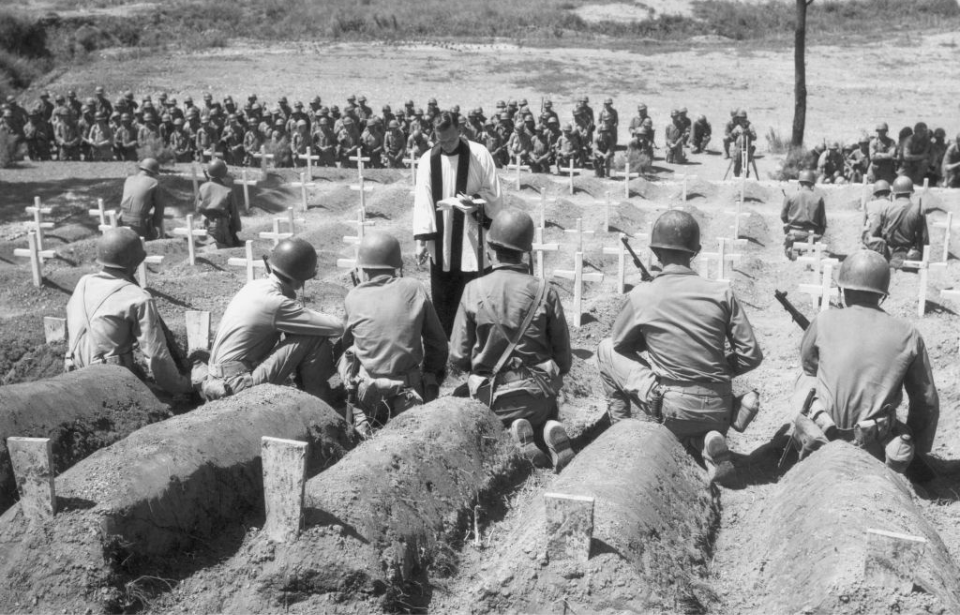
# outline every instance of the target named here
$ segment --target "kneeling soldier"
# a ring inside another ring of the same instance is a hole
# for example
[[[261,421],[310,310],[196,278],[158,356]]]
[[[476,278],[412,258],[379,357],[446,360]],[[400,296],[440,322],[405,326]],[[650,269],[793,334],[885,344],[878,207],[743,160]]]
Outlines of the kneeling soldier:
[[[798,417],[815,436],[800,443],[807,452],[829,440],[840,439],[855,443],[897,471],[904,471],[916,453],[928,454],[932,447],[939,420],[939,399],[923,337],[909,321],[888,316],[879,306],[887,294],[890,280],[890,267],[881,255],[869,250],[861,250],[847,257],[841,266],[838,279],[846,309],[821,312],[811,323],[804,335],[800,350],[803,373],[796,384],[795,404],[804,403],[798,410],[819,428],[810,430],[810,423]],[[904,388],[909,399],[906,425],[897,421],[897,407],[901,404]]]
[[[436,399],[444,374],[448,352],[447,339],[434,308],[421,284],[410,278],[397,277],[398,271],[402,276],[402,260],[400,242],[387,233],[369,233],[360,243],[358,253],[358,267],[361,271],[361,281],[345,298],[346,325],[342,340],[345,351],[340,363],[341,378],[347,388],[353,411],[353,423],[362,436],[370,436],[373,427],[380,427],[390,418],[414,406]]]
[[[283,240],[271,253],[267,277],[247,283],[230,302],[220,322],[210,358],[208,375],[202,386],[202,394],[208,401],[218,399],[259,384],[283,384],[294,374],[298,388],[327,400],[330,392],[328,381],[335,371],[332,338],[338,338],[343,330],[340,319],[305,308],[297,299],[296,291],[302,289],[306,281],[316,276],[317,254],[312,245],[299,238]]]
[[[611,422],[629,418],[631,401],[641,409],[641,419],[661,422],[694,454],[702,454],[711,479],[723,485],[734,476],[731,458],[724,436],[740,408],[740,401],[732,396],[731,379],[758,367],[763,357],[749,321],[728,285],[701,278],[690,268],[690,261],[700,250],[700,231],[696,220],[686,212],[672,210],[660,215],[652,230],[650,247],[663,265],[662,273],[651,283],[638,286],[630,292],[628,301],[614,323],[611,336],[600,343],[596,355]],[[729,343],[732,352],[725,354],[725,343]]]
[[[558,472],[574,457],[566,431],[558,421],[557,397],[572,363],[569,333],[558,294],[544,282],[529,274],[522,255],[532,249],[534,226],[531,217],[515,208],[498,213],[490,228],[487,240],[492,249],[493,272],[470,282],[465,287],[456,316],[451,343],[452,364],[470,374],[468,380],[470,395],[488,405],[510,430],[525,456],[539,466],[547,466],[547,460],[538,444],[543,443],[549,451],[554,469]]]

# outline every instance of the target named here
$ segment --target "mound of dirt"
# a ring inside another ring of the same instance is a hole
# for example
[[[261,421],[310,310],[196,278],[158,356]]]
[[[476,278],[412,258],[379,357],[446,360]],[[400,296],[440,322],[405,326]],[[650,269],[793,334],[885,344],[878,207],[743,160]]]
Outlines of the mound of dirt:
[[[512,531],[501,540],[480,581],[473,613],[554,612],[554,606],[562,601],[571,612],[659,612],[666,611],[703,612],[716,599],[704,581],[719,510],[715,492],[708,490],[705,475],[667,429],[654,423],[628,420],[615,424],[576,457],[574,461],[546,488],[547,492],[596,498],[590,560],[584,564],[571,559],[551,560],[547,554],[546,514],[542,499],[525,510]]]
[[[47,380],[0,387],[0,511],[8,509],[17,499],[16,486],[5,439],[10,436],[51,438],[56,472],[62,472],[100,448],[110,445],[146,425],[170,417],[168,409],[158,401],[149,389],[127,369],[116,366],[103,365],[90,367]]]
[[[45,379],[54,377],[63,373],[64,363],[64,356],[67,349],[65,341],[51,344],[40,344],[23,354],[5,375],[0,379],[0,385],[8,385]]]
[[[352,432],[340,416],[317,398],[293,389],[266,385],[249,389],[232,398],[209,404],[191,413],[143,428],[121,441],[92,455],[56,479],[59,512],[51,523],[40,526],[25,518],[18,505],[0,518],[0,537],[6,548],[0,568],[0,612],[104,611],[113,612],[134,607],[143,596],[136,579],[182,575],[191,566],[187,552],[230,532],[235,525],[263,520],[262,470],[260,462],[260,440],[263,435],[310,442],[307,470],[313,475],[338,460],[353,445]]]
[[[371,612],[393,606],[407,585],[426,584],[438,566],[455,569],[453,546],[462,541],[469,512],[491,483],[511,469],[517,461],[508,438],[496,416],[478,402],[446,398],[406,412],[391,420],[377,436],[361,445],[333,467],[307,482],[305,498],[305,530],[293,544],[274,544],[262,535],[254,536],[222,570],[209,571],[190,580],[182,590],[182,603],[205,612],[272,612],[295,605],[298,610],[330,613],[345,612]]]
[[[752,587],[748,604],[731,605],[731,611],[766,613],[829,613],[960,612],[960,571],[933,526],[924,518],[906,481],[867,453],[841,441],[831,443],[795,467],[762,506],[751,510],[746,523],[755,528],[727,562],[726,574],[739,578],[743,587]],[[871,528],[926,538],[926,548],[912,570],[912,581],[901,587],[876,587],[864,573],[869,541],[865,531]]]

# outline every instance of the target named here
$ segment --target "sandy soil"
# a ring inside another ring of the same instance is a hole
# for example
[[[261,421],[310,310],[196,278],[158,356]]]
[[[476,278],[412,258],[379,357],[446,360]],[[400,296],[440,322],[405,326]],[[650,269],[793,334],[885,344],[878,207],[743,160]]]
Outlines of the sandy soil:
[[[718,131],[730,107],[745,105],[761,134],[771,128],[787,134],[792,115],[792,57],[786,52],[702,46],[673,54],[579,49],[534,50],[506,45],[487,47],[450,45],[319,45],[264,49],[255,46],[214,53],[99,62],[59,78],[48,87],[60,89],[103,83],[113,92],[138,83],[137,91],[245,96],[251,90],[272,101],[282,94],[305,100],[319,92],[325,102],[340,103],[352,92],[365,93],[375,106],[435,95],[441,102],[491,109],[498,98],[552,96],[561,115],[568,118],[574,96],[588,92],[595,107],[604,94],[615,96],[625,126],[636,101],[648,102],[660,133],[670,107],[684,104],[695,114],[704,108]],[[601,246],[613,246],[617,235],[603,232],[603,200],[608,192],[616,203],[615,222],[642,247],[651,219],[670,206],[684,206],[702,222],[705,247],[714,248],[717,236],[730,236],[738,185],[719,182],[727,165],[714,146],[711,154],[694,157],[691,165],[675,166],[656,160],[656,181],[632,180],[628,199],[622,183],[578,177],[574,196],[568,194],[562,178],[524,176],[520,191],[503,172],[507,201],[534,212],[540,197],[530,185],[545,185],[559,200],[548,207],[546,240],[564,242],[561,252],[547,255],[546,272],[572,266],[573,253],[566,230],[581,216],[585,227],[598,232],[585,238],[585,261],[606,274],[605,282],[585,288],[584,326],[574,333],[576,361],[561,416],[575,435],[594,432],[603,406],[591,358],[597,343],[608,331],[622,299],[615,291],[616,258],[599,254]],[[721,491],[722,510],[709,581],[719,597],[718,613],[742,612],[748,590],[732,580],[747,575],[756,562],[730,556],[754,530],[746,513],[769,497],[779,477],[769,444],[791,416],[786,402],[798,365],[799,330],[773,300],[774,289],[787,290],[809,317],[815,310],[795,287],[815,275],[782,257],[778,214],[782,194],[797,188],[765,180],[749,183],[741,236],[749,238],[732,276],[733,286],[757,332],[766,357],[762,367],[736,382],[736,389],[758,388],[764,410],[746,433],[731,436],[732,447],[744,454],[741,488]],[[959,126],[954,105],[960,88],[953,34],[921,38],[905,36],[862,47],[813,47],[809,57],[810,104],[808,136],[852,137],[882,118],[897,127],[923,119],[954,134]],[[120,180],[130,171],[126,165],[51,164],[0,172],[0,301],[2,337],[27,349],[43,345],[39,315],[61,312],[76,278],[92,269],[92,238],[54,242],[63,257],[48,264],[51,283],[39,293],[30,286],[27,264],[10,257],[11,247],[23,245],[27,218],[21,211],[37,193],[56,209],[64,224],[91,228],[83,212],[98,195],[115,201]],[[886,311],[915,321],[925,338],[941,391],[942,417],[935,453],[947,461],[960,460],[957,375],[957,324],[955,307],[939,300],[939,290],[960,285],[959,246],[954,239],[948,268],[931,274],[927,317],[917,319],[918,276],[907,272],[895,274]],[[242,284],[244,272],[225,267],[227,256],[243,256],[238,250],[203,255],[197,267],[186,265],[185,245],[172,240],[156,247],[169,256],[153,277],[160,310],[180,334],[183,309],[212,309],[214,326],[233,292]],[[308,300],[318,308],[340,314],[349,280],[331,266],[336,257],[350,257],[353,249],[340,242],[358,202],[345,186],[351,174],[320,170],[303,227],[321,251],[322,279],[308,288]],[[960,557],[960,480],[949,472],[913,496],[955,558]],[[399,171],[371,172],[376,227],[396,233],[410,252],[408,175]],[[856,248],[860,222],[858,186],[825,190],[830,226],[826,241],[841,256]],[[427,606],[437,613],[469,609],[470,589],[484,565],[484,550],[465,543],[456,577],[434,587]],[[272,178],[268,189],[253,191],[257,206],[244,221],[243,239],[267,228],[273,214],[297,203],[298,193],[282,184],[294,175],[285,171]],[[481,532],[490,542],[507,535],[519,511],[542,495],[550,475],[537,473],[515,491],[503,494],[505,514],[493,515]],[[182,226],[190,180],[170,174],[165,181],[181,204],[169,226]],[[926,206],[960,214],[960,194],[934,190],[924,195]],[[556,282],[569,315],[573,306],[569,281]],[[767,154],[757,162],[764,177],[777,166],[776,156]],[[690,175],[687,203],[681,202],[679,176]],[[900,61],[905,52],[925,59],[918,64]],[[934,234],[934,254],[942,251],[942,236]],[[409,263],[406,274],[427,279]],[[627,282],[640,283],[632,272]]]

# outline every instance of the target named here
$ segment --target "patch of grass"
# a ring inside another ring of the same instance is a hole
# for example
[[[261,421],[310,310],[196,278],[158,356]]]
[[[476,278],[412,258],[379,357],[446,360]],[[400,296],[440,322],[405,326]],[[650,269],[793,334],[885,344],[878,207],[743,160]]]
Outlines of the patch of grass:
[[[788,151],[781,167],[778,168],[776,172],[771,174],[771,178],[782,181],[797,180],[800,171],[808,168],[810,154],[806,148],[802,147],[791,148]]]
[[[785,141],[777,130],[771,127],[765,136],[767,143],[767,147],[768,151],[774,154],[782,154],[786,152],[790,145],[789,141]]]

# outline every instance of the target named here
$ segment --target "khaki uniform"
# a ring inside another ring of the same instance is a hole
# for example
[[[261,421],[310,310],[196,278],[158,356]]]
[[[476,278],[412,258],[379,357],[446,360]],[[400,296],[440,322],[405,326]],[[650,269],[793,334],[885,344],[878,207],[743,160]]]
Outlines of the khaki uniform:
[[[960,167],[951,170],[946,166],[960,163],[960,145],[956,142],[951,142],[944,155],[942,163],[942,175],[944,182],[944,187],[956,188],[960,186]]]
[[[825,214],[825,205],[822,196],[812,189],[801,185],[800,190],[789,196],[785,196],[780,216],[783,224],[785,233],[784,246],[787,256],[792,258],[792,246],[796,241],[820,240],[825,233],[827,222]]]
[[[556,400],[563,383],[562,376],[569,372],[572,362],[569,332],[559,297],[554,289],[548,285],[542,301],[534,306],[541,281],[527,273],[524,265],[500,265],[491,273],[467,284],[459,304],[451,340],[451,362],[458,368],[471,374],[468,381],[471,396],[487,403],[507,427],[516,419],[526,418],[535,430],[557,414]],[[496,377],[491,395],[489,378],[509,343],[517,334],[530,309],[536,309],[531,323],[521,336],[509,359]]]
[[[425,381],[434,388],[445,368],[448,352],[447,339],[436,313],[421,284],[411,278],[397,278],[390,275],[380,275],[353,288],[345,299],[346,323],[342,343],[346,351],[341,362],[341,379],[347,384],[357,382],[358,403],[370,418],[382,424],[386,419],[423,402]]]
[[[870,140],[869,153],[870,163],[867,176],[867,180],[872,183],[882,179],[892,183],[896,177],[896,156],[897,144],[895,140],[885,136],[881,138],[879,135]]]
[[[190,379],[180,374],[170,354],[160,323],[160,318],[152,297],[131,278],[114,269],[106,269],[99,273],[85,275],[79,280],[66,308],[69,337],[67,357],[68,363],[77,368],[104,363],[123,365],[139,376],[143,376],[133,358],[133,350],[138,347],[158,385],[170,393],[185,393],[192,389]]]
[[[818,315],[804,334],[800,350],[803,372],[808,378],[800,378],[798,389],[816,388],[816,397],[838,428],[843,439],[852,440],[854,429],[858,422],[868,419],[878,420],[878,438],[864,447],[883,460],[882,446],[894,435],[896,412],[905,389],[909,398],[907,425],[913,433],[918,453],[928,453],[932,447],[939,419],[939,401],[930,363],[923,339],[915,327],[907,321],[890,316],[878,307],[855,305],[842,310],[829,310]]]
[[[920,210],[920,205],[912,201],[908,195],[901,195],[894,198],[881,212],[880,216],[874,220],[867,234],[868,247],[884,255],[894,267],[899,268],[904,260],[920,260],[924,246],[929,244],[929,233],[925,217]]]
[[[343,329],[340,319],[305,308],[296,299],[295,292],[272,275],[247,283],[230,302],[219,324],[209,363],[209,374],[202,387],[203,396],[209,400],[220,398],[259,384],[284,384],[291,375],[296,375],[298,385],[311,394],[324,397],[329,391],[328,379],[335,373],[331,339],[341,336]]]
[[[713,430],[725,434],[730,424],[732,408],[731,378],[753,370],[761,363],[763,356],[750,324],[738,301],[727,285],[701,278],[691,269],[677,265],[668,265],[651,283],[638,286],[631,291],[626,304],[614,323],[611,336],[600,343],[596,357],[611,419],[614,422],[631,416],[630,403],[634,403],[648,416],[653,410],[651,402],[658,386],[662,392],[662,422],[683,442],[700,451],[705,434]],[[724,354],[725,342],[732,349],[729,355]],[[646,359],[639,354],[645,350]]]
[[[217,248],[228,248],[243,245],[237,236],[242,226],[239,210],[238,200],[231,187],[227,186],[219,179],[212,179],[199,187],[199,199],[198,210],[204,217],[204,224],[210,238],[214,240]]]
[[[164,228],[163,224],[165,205],[157,179],[150,176],[143,171],[126,179],[124,185],[121,203],[121,224],[131,228],[146,240],[164,238]]]

